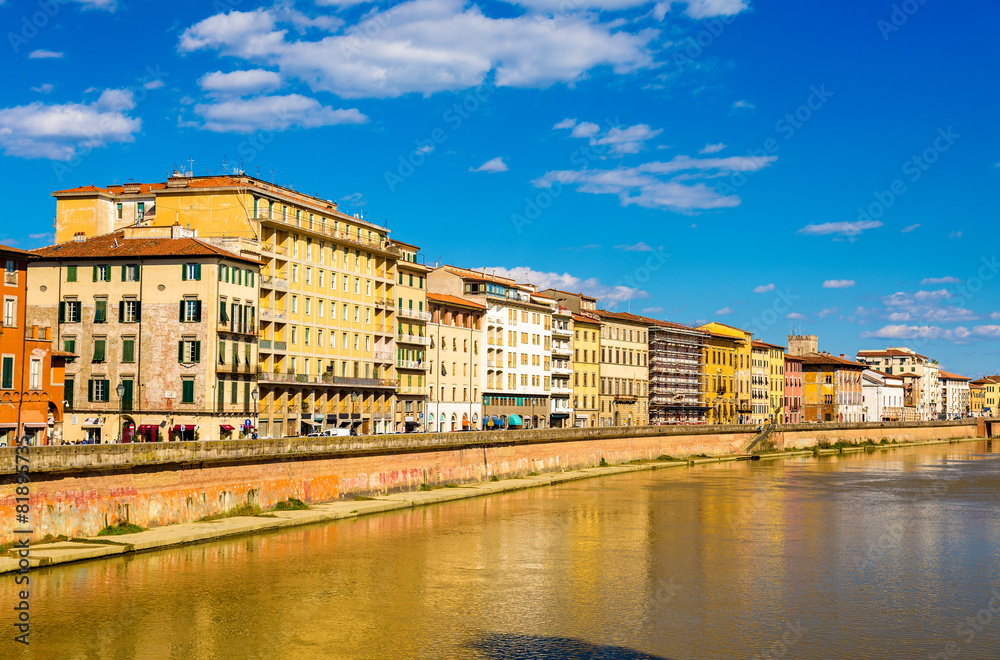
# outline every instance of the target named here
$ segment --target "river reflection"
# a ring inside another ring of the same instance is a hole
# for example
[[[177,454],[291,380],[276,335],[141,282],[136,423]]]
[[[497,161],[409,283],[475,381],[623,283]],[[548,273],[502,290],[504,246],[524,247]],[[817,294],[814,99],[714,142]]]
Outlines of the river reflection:
[[[484,660],[590,658],[624,660],[652,658],[902,658],[1000,657],[1000,598],[990,614],[991,589],[1000,585],[1000,478],[998,449],[980,442],[814,458],[734,463],[594,479],[270,534],[36,571],[33,576],[31,647],[15,650],[11,615],[2,615],[3,655],[45,658],[464,658]]]

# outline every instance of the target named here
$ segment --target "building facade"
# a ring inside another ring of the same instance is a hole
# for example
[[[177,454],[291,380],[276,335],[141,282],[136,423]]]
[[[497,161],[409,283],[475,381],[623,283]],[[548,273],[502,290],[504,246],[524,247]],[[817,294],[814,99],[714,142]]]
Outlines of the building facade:
[[[971,415],[975,417],[979,417],[983,416],[986,396],[986,390],[982,381],[972,381],[969,383],[970,395],[970,401]]]
[[[648,409],[648,325],[644,319],[635,315],[597,310],[602,322],[601,347],[599,410],[600,426],[640,426],[649,424]]]
[[[704,360],[707,404],[709,408],[707,421],[711,424],[752,424],[751,342],[752,334],[745,330],[714,322],[698,327],[707,334]]]
[[[803,422],[861,422],[863,415],[863,400],[862,375],[866,365],[848,360],[843,355],[839,358],[826,353],[821,353],[802,356],[803,370]]]
[[[576,366],[573,357],[573,339],[574,333],[572,313],[569,309],[553,301],[551,347],[550,428],[567,428],[575,426],[575,417],[573,401],[573,381],[576,371]]]
[[[484,428],[482,399],[484,342],[483,320],[487,307],[483,304],[452,295],[428,293],[427,298],[431,319],[426,323],[430,342],[427,353],[429,373],[429,398],[423,427],[429,432],[459,431]]]
[[[538,292],[554,301],[557,308],[567,310],[571,316],[572,338],[569,344],[570,353],[564,352],[567,347],[558,334],[553,332],[553,347],[552,354],[553,364],[564,364],[563,359],[569,357],[572,370],[572,397],[570,405],[572,412],[569,425],[577,427],[593,427],[599,424],[599,377],[600,361],[599,357],[601,320],[597,313],[597,298],[580,293],[574,293],[551,288]],[[553,379],[557,376],[554,370]]]
[[[904,416],[904,390],[902,378],[867,368],[862,374],[863,422],[890,422],[901,421]]]
[[[55,327],[55,340],[66,353],[77,355],[66,367],[64,440],[97,443],[169,440],[212,440],[251,434],[256,422],[259,262],[194,238],[193,232],[176,227],[136,227],[34,250],[39,259],[28,270],[34,291],[27,313],[34,324]]]
[[[802,407],[803,375],[801,356],[794,356],[790,354],[784,354],[784,400],[785,422],[792,424],[797,424],[803,422]]]
[[[417,246],[398,242],[393,243],[401,251],[397,263],[397,283],[395,287],[397,324],[395,365],[399,383],[396,396],[395,431],[400,432],[420,432],[424,430],[422,422],[429,393],[427,378],[428,373],[427,352],[430,340],[426,325],[432,316],[428,309],[426,276],[430,269],[422,263]]]
[[[942,396],[938,365],[935,361],[906,347],[888,347],[882,350],[865,350],[857,352],[857,361],[863,363],[872,368],[893,375],[911,375],[906,384],[912,385],[911,402],[921,420],[935,419],[939,416]]]
[[[707,403],[705,388],[706,377],[704,361],[708,335],[700,330],[671,322],[648,319],[649,345],[649,404],[651,424],[701,424],[707,421],[709,407]]]
[[[22,437],[31,445],[59,444],[63,438],[64,388],[64,360],[74,357],[53,345],[53,324],[28,324],[28,264],[37,261],[37,256],[28,252],[0,245],[0,259],[3,263],[3,281],[0,285],[3,307],[0,322],[0,446],[14,447]]]
[[[402,251],[389,240],[388,230],[359,217],[339,212],[336,203],[239,173],[225,176],[193,176],[176,172],[164,183],[128,183],[104,188],[89,186],[52,193],[57,200],[56,241],[69,241],[79,231],[89,237],[129,226],[181,226],[197,230],[202,240],[224,246],[261,261],[259,334],[260,435],[279,437],[334,427],[349,428],[365,434],[395,429],[397,380],[395,342],[398,329],[395,313],[396,261]]]
[[[939,407],[939,415],[945,419],[954,419],[972,416],[971,396],[969,386],[970,379],[965,377],[942,370],[938,372],[939,384],[941,395]]]

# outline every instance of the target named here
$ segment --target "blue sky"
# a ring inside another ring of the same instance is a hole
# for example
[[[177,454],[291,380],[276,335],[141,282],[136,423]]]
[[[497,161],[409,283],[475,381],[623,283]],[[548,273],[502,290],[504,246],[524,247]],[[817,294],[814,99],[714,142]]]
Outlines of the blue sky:
[[[264,4],[243,0],[158,4],[112,0],[3,1],[0,6],[8,32],[0,49],[6,84],[0,104],[0,161],[8,213],[0,241],[29,249],[52,241],[53,189],[159,179],[191,159],[198,175],[241,165],[251,174],[330,199],[391,228],[395,237],[422,245],[427,259],[506,271],[538,284],[598,294],[607,307],[690,323],[713,319],[750,329],[765,340],[781,343],[791,327],[820,335],[821,348],[836,353],[907,344],[970,377],[1000,371],[1000,297],[996,218],[1000,144],[996,119],[998,57],[992,31],[1000,12],[995,0],[963,2],[961,12],[942,0],[810,2],[583,0],[525,0],[519,3],[424,0],[377,4],[347,0]]]

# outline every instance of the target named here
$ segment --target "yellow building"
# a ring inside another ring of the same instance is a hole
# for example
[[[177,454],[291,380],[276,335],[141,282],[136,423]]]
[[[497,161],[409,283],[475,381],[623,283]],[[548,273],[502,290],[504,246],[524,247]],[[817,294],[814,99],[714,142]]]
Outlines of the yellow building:
[[[981,392],[978,396],[980,403],[980,416],[991,417],[996,417],[1000,412],[1000,375],[994,375],[975,380],[970,383],[970,388],[975,386],[981,388]]]
[[[421,432],[425,430],[422,425],[428,394],[427,376],[428,366],[426,352],[430,341],[426,323],[432,318],[427,306],[427,273],[431,270],[421,262],[418,246],[399,242],[393,242],[401,251],[397,264],[397,283],[395,288],[397,325],[395,362],[399,384],[397,389],[395,427],[398,432]]]
[[[771,423],[781,424],[785,421],[784,408],[784,347],[760,341],[751,341],[751,352],[752,403],[753,409],[751,424],[764,425]]]
[[[484,370],[480,368],[482,363],[483,321],[488,306],[455,295],[428,293],[427,297],[431,318],[427,325],[430,342],[427,356],[429,367],[429,396],[424,427],[427,432],[445,432],[486,428],[481,397]]]
[[[601,327],[600,318],[590,312],[573,313],[573,405],[576,427],[592,427],[597,425],[598,415],[600,335]]]
[[[259,334],[260,430],[262,437],[296,435],[331,427],[351,428],[365,434],[394,429],[396,377],[396,263],[402,251],[390,241],[387,229],[339,211],[335,203],[244,175],[194,177],[175,172],[165,183],[132,183],[102,188],[90,186],[52,193],[57,199],[56,241],[69,241],[79,232],[91,237],[125,226],[179,226],[197,230],[200,238],[261,260]]]
[[[750,424],[753,415],[751,377],[751,349],[752,333],[744,330],[713,321],[698,328],[708,334],[705,346],[706,401],[709,408],[707,421],[711,424]]]
[[[193,232],[179,227],[133,228],[35,250],[40,258],[28,269],[32,297],[27,311],[29,322],[55,328],[56,346],[76,355],[66,364],[64,440],[72,443],[86,441],[97,443],[181,440],[214,440],[251,435],[247,420],[253,424],[257,391],[257,324],[259,262],[194,238]]]
[[[644,319],[630,314],[596,310],[602,322],[600,341],[601,346],[599,412],[600,426],[639,426],[648,425],[648,327]]]
[[[982,416],[985,403],[985,394],[986,394],[984,386],[973,381],[969,384],[970,394],[970,412],[971,416],[976,417]]]

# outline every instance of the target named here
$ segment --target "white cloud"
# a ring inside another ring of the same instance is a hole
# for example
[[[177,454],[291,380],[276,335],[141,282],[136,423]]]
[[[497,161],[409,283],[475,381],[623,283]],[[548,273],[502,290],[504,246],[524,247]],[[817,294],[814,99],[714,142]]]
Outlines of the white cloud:
[[[164,87],[165,83],[161,80],[151,80],[143,84],[144,89],[149,90],[158,89]]]
[[[360,207],[367,204],[367,200],[361,192],[356,192],[345,196],[340,199],[344,204],[355,207]]]
[[[896,325],[888,325],[874,331],[861,333],[862,339],[871,337],[888,339],[927,340],[937,340],[948,341],[953,343],[964,344],[976,339],[993,340],[1000,338],[1000,325],[977,325],[970,330],[962,325],[954,328],[946,328],[936,325],[912,325],[898,324]]]
[[[720,143],[715,144],[708,144],[699,151],[699,154],[711,154],[716,153],[726,148],[727,145]]]
[[[773,156],[761,158],[739,157],[698,159],[687,156],[679,156],[669,161],[650,162],[634,167],[621,167],[609,170],[593,169],[550,171],[531,183],[537,187],[550,187],[556,183],[576,186],[579,192],[595,194],[616,194],[622,206],[634,204],[646,208],[657,208],[685,212],[739,206],[740,198],[735,195],[724,195],[702,182],[692,184],[685,181],[698,178],[710,179],[736,172],[757,171],[767,167],[777,159]]]
[[[795,320],[806,320],[807,316],[800,313],[792,312],[785,316],[786,319]]]
[[[626,127],[614,126],[602,134],[599,124],[589,122],[576,123],[576,119],[566,119],[554,126],[555,129],[571,129],[571,137],[578,138],[588,138],[590,145],[607,147],[612,155],[632,154],[637,153],[644,148],[647,141],[661,134],[663,129],[653,129],[644,123]]]
[[[747,9],[749,0],[688,0],[688,6],[686,13],[691,17],[695,19],[702,19],[717,16],[730,16],[738,14]]]
[[[46,94],[50,93],[54,89],[54,85],[49,83],[45,83],[37,87],[32,87],[31,90],[39,93]]]
[[[528,267],[485,267],[485,272],[513,279],[520,283],[528,283],[536,285],[539,289],[554,288],[566,291],[579,292],[598,298],[602,306],[615,306],[630,300],[649,298],[648,292],[618,284],[608,285],[601,282],[596,278],[583,279],[567,273],[560,273],[536,271]],[[484,271],[483,267],[475,270]]]
[[[37,233],[29,234],[29,239],[40,241],[49,242],[54,242],[54,234],[50,232],[46,233]]]
[[[206,74],[199,79],[198,83],[202,89],[216,95],[223,95],[242,96],[250,94],[260,94],[276,90],[281,86],[281,77],[278,73],[261,69],[254,69],[250,70],[240,70],[227,73],[217,71]]]
[[[31,59],[55,59],[64,57],[64,53],[41,49],[30,52],[28,57]]]
[[[882,298],[882,302],[886,309],[886,319],[896,322],[919,321],[927,323],[943,323],[976,320],[981,317],[971,310],[948,303],[954,297],[946,288],[935,290],[921,290],[914,292],[898,292]]]
[[[921,226],[922,226],[920,222],[915,224],[909,225],[901,230],[901,233],[909,233],[915,230]]]
[[[762,293],[766,293],[774,290],[776,286],[772,283],[764,285],[760,285],[754,288],[753,292],[758,294]]]
[[[996,320],[1000,320],[1000,312],[992,312],[990,315],[990,319]]]
[[[958,284],[962,282],[962,280],[953,276],[943,276],[945,277],[933,278],[925,278],[921,281],[921,285],[953,284]]]
[[[326,6],[339,7],[341,8],[354,6],[362,4],[369,4],[375,0],[314,0],[318,6]]]
[[[249,133],[261,129],[276,131],[286,130],[293,127],[310,128],[342,124],[357,124],[367,122],[368,118],[356,109],[334,109],[320,104],[317,100],[296,94],[282,96],[261,96],[244,99],[231,99],[214,103],[197,104],[193,110],[205,120],[201,128],[215,132]]]
[[[836,289],[847,288],[855,286],[856,282],[852,279],[835,279],[833,280],[828,280],[824,281],[822,287]]]
[[[105,90],[96,102],[89,103],[45,104],[37,103],[0,109],[0,147],[6,155],[27,158],[47,158],[55,160],[69,160],[82,148],[90,149],[102,147],[112,143],[132,142],[141,127],[141,120],[127,115],[126,111],[133,109],[135,104],[131,92],[124,90]]]
[[[644,242],[639,242],[632,245],[616,245],[615,249],[623,251],[642,252],[652,252],[654,249]]]
[[[948,237],[950,239],[961,239],[964,233],[964,231],[951,231],[953,232],[949,232]]]
[[[744,100],[739,100],[733,103],[734,109],[755,109],[755,104]]]
[[[817,224],[810,224],[797,231],[798,234],[819,236],[833,234],[847,236],[855,236],[859,235],[866,230],[882,227],[883,225],[882,221],[842,221],[840,222],[832,222]]]
[[[74,0],[80,3],[84,9],[96,9],[114,12],[117,8],[117,0]]]
[[[721,316],[730,315],[736,312],[735,310],[728,306],[727,306],[715,311],[715,316]]]
[[[836,307],[831,307],[829,308],[825,308],[816,313],[816,316],[820,318],[827,318],[835,314],[840,310]]]
[[[658,314],[662,313],[666,311],[663,307],[656,306],[652,307],[643,308],[641,311],[642,314]]]
[[[218,14],[193,25],[180,36],[179,51],[209,50],[278,68],[284,76],[298,78],[315,91],[329,91],[343,98],[394,97],[414,92],[426,95],[441,91],[468,89],[482,85],[491,73],[496,86],[533,88],[578,81],[596,67],[609,66],[617,73],[626,73],[654,65],[649,43],[659,34],[654,29],[626,32],[616,23],[602,23],[594,15],[488,17],[475,5],[458,0],[408,0],[389,9],[370,12],[361,22],[314,40],[292,35],[276,9]]]
[[[501,157],[496,157],[485,162],[477,168],[469,168],[469,171],[474,172],[497,173],[508,171],[508,167]]]
[[[416,149],[415,154],[424,154],[433,152],[436,148],[430,144],[426,144]]]

